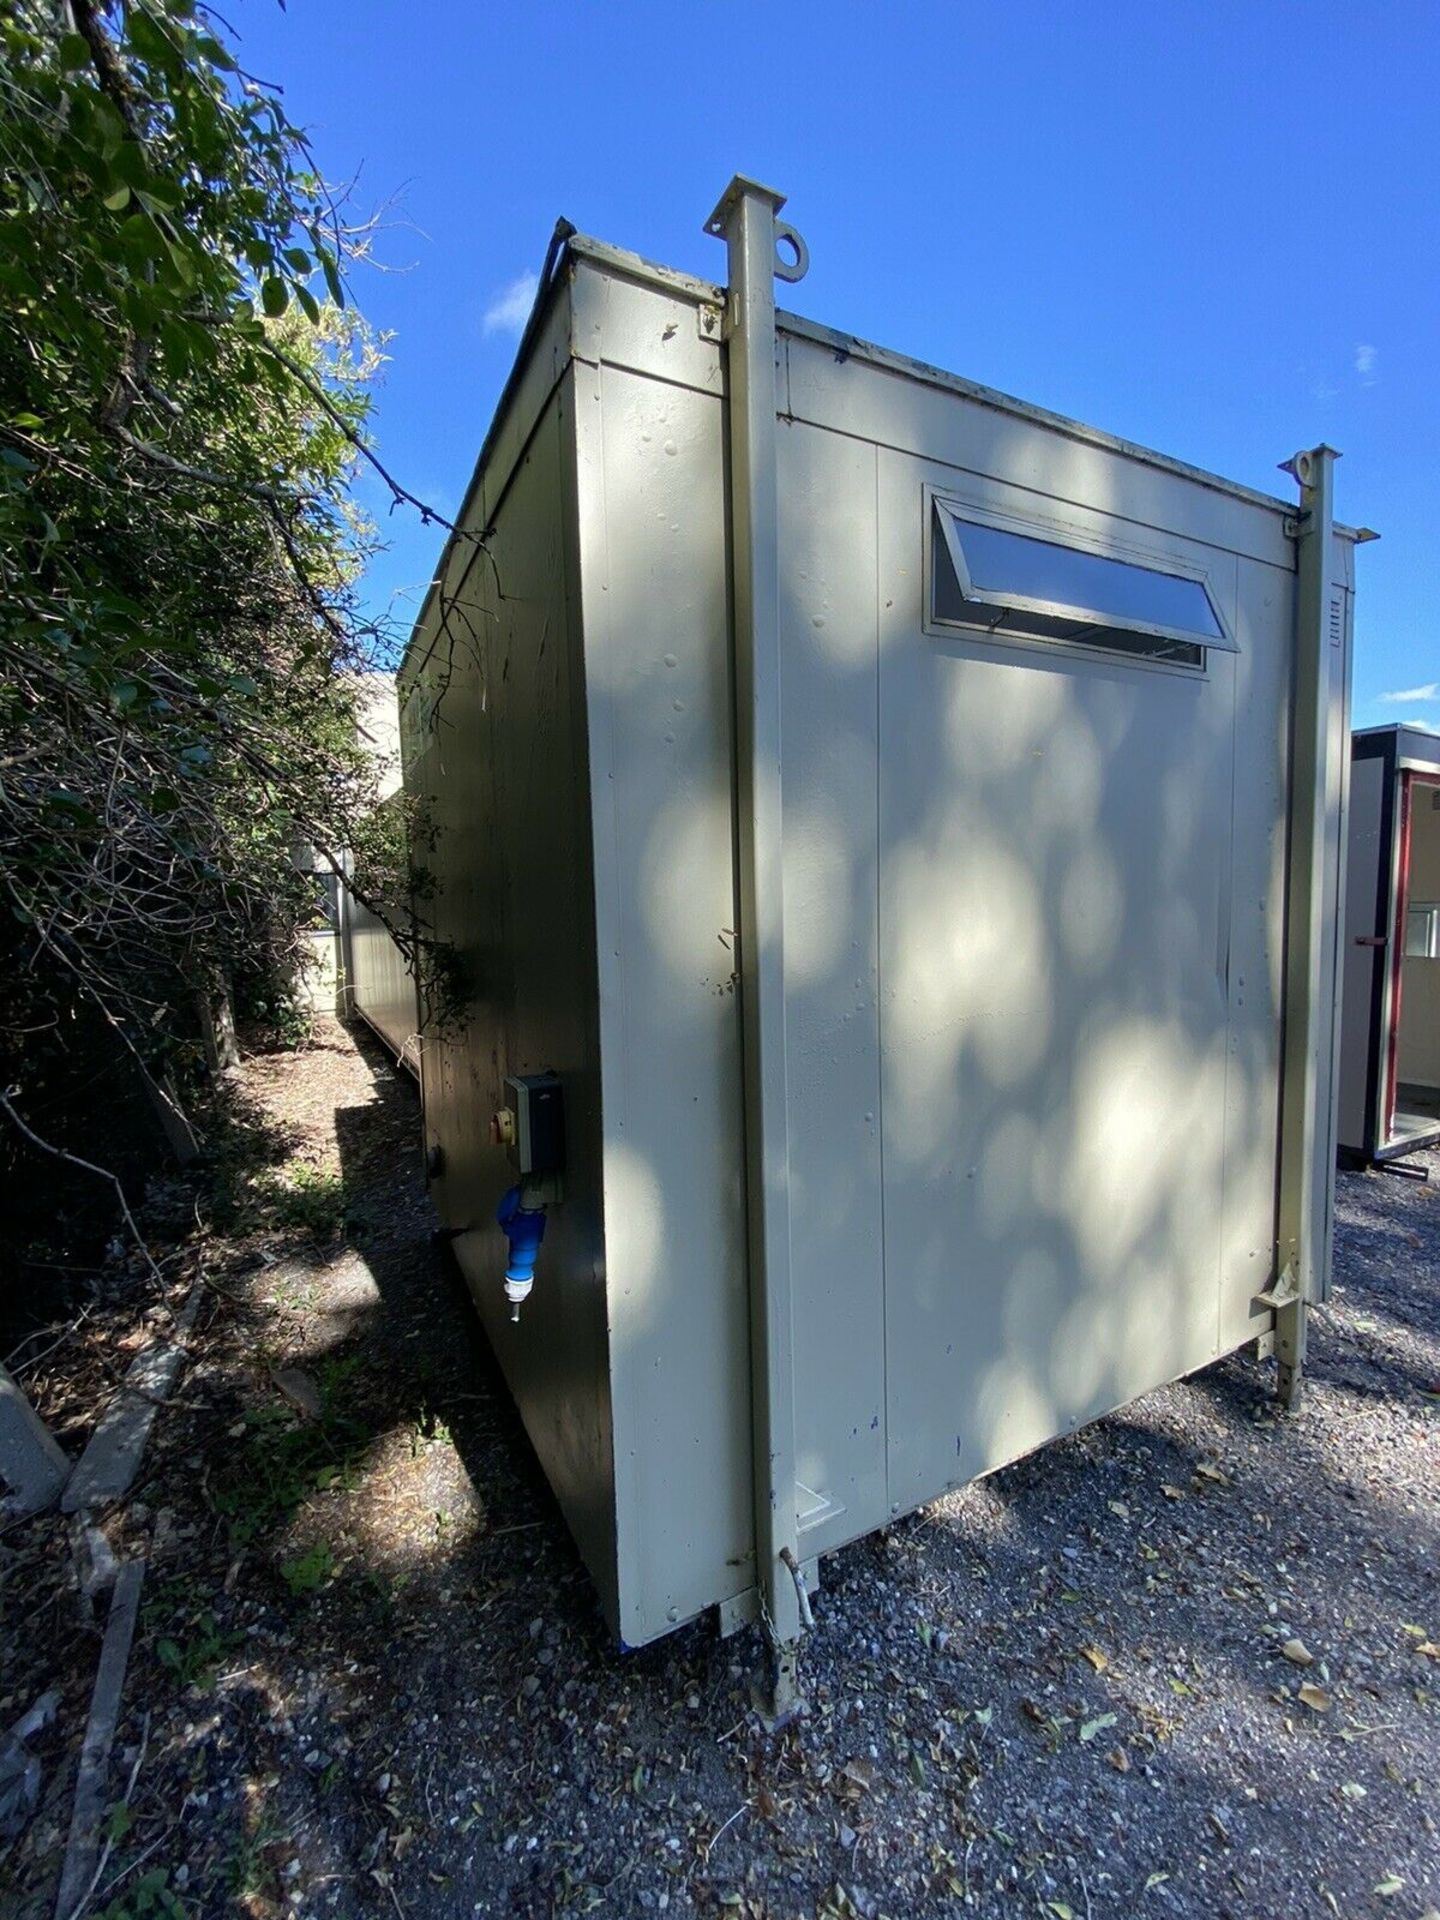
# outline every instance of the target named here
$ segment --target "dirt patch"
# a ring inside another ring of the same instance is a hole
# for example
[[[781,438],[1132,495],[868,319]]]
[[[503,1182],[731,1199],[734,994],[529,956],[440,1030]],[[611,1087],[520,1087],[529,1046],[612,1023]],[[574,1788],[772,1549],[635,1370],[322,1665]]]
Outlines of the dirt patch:
[[[144,1541],[162,1508],[174,1515],[168,1548],[150,1571],[114,1770],[115,1805],[137,1765],[97,1910],[210,1914],[636,1914],[1137,1916],[1406,1915],[1440,1906],[1435,1786],[1440,1737],[1435,1487],[1440,1416],[1440,1185],[1371,1174],[1342,1177],[1336,1296],[1313,1324],[1311,1388],[1298,1418],[1277,1416],[1267,1367],[1236,1359],[1162,1392],[827,1561],[805,1662],[809,1714],[767,1737],[747,1709],[758,1644],[698,1624],[639,1654],[616,1653],[457,1280],[430,1240],[413,1088],[372,1043],[335,1032],[309,1053],[251,1060],[244,1079],[279,1147],[230,1183],[227,1230],[202,1245],[213,1290],[178,1405],[160,1414],[139,1498],[115,1533]],[[64,1531],[52,1519],[3,1540],[4,1726],[47,1684],[64,1686],[63,1712],[41,1741],[47,1798],[8,1859],[7,1913],[49,1915],[98,1635],[67,1578]],[[73,1342],[32,1382],[42,1403],[81,1404]]]

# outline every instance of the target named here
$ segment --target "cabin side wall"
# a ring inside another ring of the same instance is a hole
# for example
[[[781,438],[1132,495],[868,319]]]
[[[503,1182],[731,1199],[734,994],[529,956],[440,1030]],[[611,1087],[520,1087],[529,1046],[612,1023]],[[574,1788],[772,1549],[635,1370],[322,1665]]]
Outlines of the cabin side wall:
[[[341,920],[341,949],[345,976],[343,990],[347,1012],[358,1013],[412,1073],[419,1073],[420,1017],[416,982],[409,963],[385,922],[366,905],[342,882],[338,889]],[[379,803],[394,814],[404,804],[396,794]]]
[[[621,1637],[638,1644],[753,1585],[749,1369],[734,853],[733,695],[726,534],[726,448],[718,317],[685,297],[577,263],[574,273],[578,509],[596,892],[604,1131],[606,1247],[613,1377]]]
[[[402,732],[407,787],[415,800],[416,918],[440,944],[440,970],[427,985],[422,1083],[427,1144],[438,1161],[431,1193],[532,1443],[594,1579],[608,1620],[619,1631],[602,1189],[600,1092],[585,696],[579,613],[575,513],[574,379],[569,366],[569,305],[560,294],[546,332],[536,341],[442,567],[402,675]],[[514,1324],[502,1290],[507,1244],[494,1219],[498,1201],[518,1176],[509,1153],[489,1138],[489,1119],[505,1103],[505,1077],[551,1070],[564,1080],[566,1159],[564,1200],[551,1208],[532,1295]]]

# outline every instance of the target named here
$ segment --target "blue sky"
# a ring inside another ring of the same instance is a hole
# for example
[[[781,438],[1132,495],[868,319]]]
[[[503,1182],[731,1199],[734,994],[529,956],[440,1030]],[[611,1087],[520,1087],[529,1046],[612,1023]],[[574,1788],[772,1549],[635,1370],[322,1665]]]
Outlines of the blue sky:
[[[1323,438],[1340,448],[1339,513],[1384,535],[1358,555],[1355,724],[1440,716],[1440,8],[1435,0],[1239,4],[846,4],[480,5],[458,0],[242,0],[230,10],[247,67],[279,83],[332,180],[355,179],[355,206],[386,209],[376,255],[387,270],[356,273],[357,304],[392,339],[375,422],[381,454],[412,489],[447,509],[457,504],[511,361],[528,288],[556,217],[666,263],[720,278],[724,253],[700,226],[732,172],[747,171],[785,191],[813,263],[792,304],[816,318],[1263,489],[1285,492],[1277,461]],[[402,615],[417,606],[440,545],[433,532],[394,516],[369,590]]]

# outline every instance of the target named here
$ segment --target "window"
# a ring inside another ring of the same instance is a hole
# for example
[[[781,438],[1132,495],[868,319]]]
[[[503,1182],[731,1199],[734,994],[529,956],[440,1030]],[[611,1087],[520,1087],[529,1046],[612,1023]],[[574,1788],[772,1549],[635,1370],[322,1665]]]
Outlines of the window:
[[[1235,651],[1202,580],[983,521],[936,499],[932,548],[932,614],[937,621],[982,627],[987,631],[1060,641],[1203,669],[1207,648]]]
[[[1427,903],[1408,906],[1406,918],[1404,958],[1440,959],[1440,904]]]

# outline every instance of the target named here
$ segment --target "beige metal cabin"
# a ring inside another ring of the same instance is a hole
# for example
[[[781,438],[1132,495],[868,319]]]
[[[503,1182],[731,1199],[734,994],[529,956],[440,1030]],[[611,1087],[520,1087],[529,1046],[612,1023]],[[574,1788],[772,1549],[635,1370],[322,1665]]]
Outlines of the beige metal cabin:
[[[1330,450],[1297,457],[1298,499],[1271,498],[774,308],[774,276],[797,278],[805,257],[772,192],[738,179],[711,222],[728,247],[729,290],[569,233],[552,249],[530,328],[401,671],[405,777],[432,835],[424,918],[459,955],[469,999],[459,1024],[426,1036],[421,1078],[436,1201],[511,1388],[618,1637],[640,1644],[716,1605],[726,1625],[763,1611],[782,1649],[800,1633],[819,1556],[1245,1342],[1276,1340],[1287,1393],[1300,1378],[1306,1303],[1326,1291],[1332,1190],[1336,956],[1355,536],[1333,522]],[[530,1295],[512,1320],[496,1203],[517,1182],[547,1221]],[[554,1075],[564,1096],[563,1165],[523,1166],[528,1077]]]

